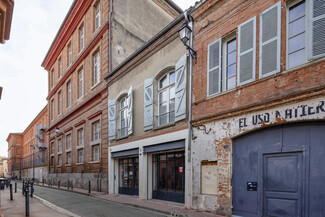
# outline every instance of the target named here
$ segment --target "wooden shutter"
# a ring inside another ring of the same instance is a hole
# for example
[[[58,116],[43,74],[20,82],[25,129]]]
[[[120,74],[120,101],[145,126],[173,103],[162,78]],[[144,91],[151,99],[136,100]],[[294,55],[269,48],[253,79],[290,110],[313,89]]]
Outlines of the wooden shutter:
[[[186,105],[187,99],[186,95],[187,73],[187,54],[184,54],[175,65],[175,73],[176,77],[175,84],[175,121],[183,120],[186,116]]]
[[[218,39],[208,45],[208,53],[207,58],[208,56],[207,67],[207,94],[208,96],[216,93],[219,93],[221,89],[221,39]]]
[[[325,56],[325,1],[323,0],[310,0],[310,18],[309,16],[311,30],[310,33],[310,58],[313,59],[320,57]]]
[[[109,100],[108,105],[108,117],[109,121],[108,126],[108,134],[109,140],[117,139],[116,138],[116,101],[114,100]]]
[[[144,130],[148,130],[153,128],[153,79],[151,78],[144,80]]]
[[[274,74],[280,71],[280,54],[281,32],[281,2],[278,3],[261,13],[260,18],[260,49],[259,56],[260,54],[259,63],[259,74],[261,78]]]
[[[237,61],[238,59],[238,78],[237,80],[238,86],[248,83],[255,80],[256,54],[256,17],[253,18],[238,26],[238,56]]]
[[[128,108],[127,111],[127,117],[128,131],[128,135],[132,134],[133,130],[133,91],[132,86],[131,86],[128,92],[127,103]]]

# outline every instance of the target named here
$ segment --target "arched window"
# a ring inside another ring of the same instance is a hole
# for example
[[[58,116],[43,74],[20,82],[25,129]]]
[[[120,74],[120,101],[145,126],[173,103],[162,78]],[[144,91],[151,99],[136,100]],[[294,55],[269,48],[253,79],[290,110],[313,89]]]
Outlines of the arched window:
[[[158,126],[160,126],[175,122],[175,73],[174,71],[164,75],[159,81],[158,84],[158,114],[157,118]]]

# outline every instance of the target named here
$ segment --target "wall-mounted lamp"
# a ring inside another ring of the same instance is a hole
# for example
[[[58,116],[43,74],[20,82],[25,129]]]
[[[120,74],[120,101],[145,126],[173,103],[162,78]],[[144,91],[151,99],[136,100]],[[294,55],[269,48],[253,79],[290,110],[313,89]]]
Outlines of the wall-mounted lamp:
[[[60,132],[59,127],[56,127],[55,130],[56,134],[60,134]]]
[[[193,31],[191,27],[189,26],[187,22],[185,22],[180,28],[179,32],[178,30],[179,36],[180,38],[183,43],[189,51],[191,57],[195,59],[195,65],[197,61],[197,52],[193,50],[190,46],[187,45],[187,42],[190,40],[192,31]]]

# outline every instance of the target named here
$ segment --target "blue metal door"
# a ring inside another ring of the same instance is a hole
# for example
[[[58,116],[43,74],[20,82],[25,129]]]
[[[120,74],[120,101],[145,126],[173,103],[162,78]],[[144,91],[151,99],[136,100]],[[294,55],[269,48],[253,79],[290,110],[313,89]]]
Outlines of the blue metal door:
[[[286,216],[297,217],[301,217],[302,205],[302,182],[303,168],[302,161],[303,157],[301,152],[297,153],[269,154],[264,155],[263,160],[263,216],[273,216],[282,217]]]
[[[232,186],[233,212],[234,216],[253,217],[269,216],[320,217],[325,217],[325,126],[325,122],[314,122],[310,123],[304,123],[290,124],[267,128],[236,138],[233,142],[233,163]]]

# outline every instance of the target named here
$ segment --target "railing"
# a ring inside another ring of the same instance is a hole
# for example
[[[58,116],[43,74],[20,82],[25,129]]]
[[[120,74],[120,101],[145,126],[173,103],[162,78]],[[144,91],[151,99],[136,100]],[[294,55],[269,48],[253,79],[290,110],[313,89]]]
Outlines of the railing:
[[[156,116],[157,124],[158,126],[162,126],[166,125],[170,123],[174,123],[175,121],[175,110],[170,111],[165,113],[159,114],[161,115]]]

